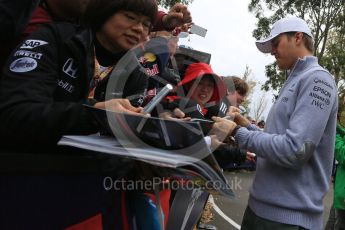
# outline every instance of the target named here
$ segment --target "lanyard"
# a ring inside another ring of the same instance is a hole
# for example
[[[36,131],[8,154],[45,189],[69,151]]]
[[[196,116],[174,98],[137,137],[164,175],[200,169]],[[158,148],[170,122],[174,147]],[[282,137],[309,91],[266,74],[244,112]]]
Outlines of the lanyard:
[[[94,57],[94,64],[95,62],[94,71],[94,75],[92,81],[90,85],[89,98],[94,98],[94,96],[95,90],[99,83],[100,82],[113,70],[114,66],[104,67],[101,66],[98,61],[95,55]]]

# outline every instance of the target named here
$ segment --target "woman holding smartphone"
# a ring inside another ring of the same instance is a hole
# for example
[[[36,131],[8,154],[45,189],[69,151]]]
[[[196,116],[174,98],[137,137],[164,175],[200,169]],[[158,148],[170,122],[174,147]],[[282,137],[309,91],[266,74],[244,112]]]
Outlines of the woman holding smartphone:
[[[106,226],[112,229],[126,229],[126,218],[122,219],[123,212],[117,205],[122,204],[120,191],[106,191],[103,186],[104,175],[117,177],[121,170],[116,160],[113,166],[108,158],[86,156],[78,150],[59,149],[56,143],[64,135],[86,135],[98,132],[100,128],[94,121],[82,104],[89,104],[99,108],[106,108],[118,112],[137,114],[142,112],[142,108],[132,106],[129,100],[124,98],[113,99],[106,101],[96,101],[93,94],[99,83],[109,75],[120,59],[127,51],[146,41],[152,25],[156,21],[157,5],[155,0],[90,0],[85,13],[83,26],[66,23],[48,24],[32,34],[15,49],[8,60],[3,72],[0,84],[0,117],[3,123],[0,127],[1,151],[10,151],[14,163],[10,168],[15,171],[16,175],[11,174],[0,177],[0,187],[5,188],[0,191],[3,220],[0,225],[2,229],[19,229],[23,228],[40,229],[60,229],[77,228],[101,229]],[[139,94],[146,86],[148,80],[137,76],[127,80],[124,90],[126,95]]]

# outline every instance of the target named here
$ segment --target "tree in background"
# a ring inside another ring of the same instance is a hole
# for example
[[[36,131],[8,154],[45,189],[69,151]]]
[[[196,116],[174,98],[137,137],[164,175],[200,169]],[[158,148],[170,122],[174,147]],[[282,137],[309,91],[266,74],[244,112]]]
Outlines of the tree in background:
[[[322,64],[333,74],[338,87],[339,107],[340,111],[344,111],[344,106],[343,102],[345,95],[345,37],[345,23],[343,18],[339,23],[337,30],[331,33],[328,40],[328,44],[326,47],[326,54],[322,60]],[[342,15],[345,16],[344,12]]]
[[[250,107],[251,101],[251,97],[254,91],[254,89],[257,84],[257,82],[250,77],[252,73],[252,71],[247,65],[246,68],[243,74],[242,79],[248,84],[249,88],[249,90],[246,99],[242,104],[242,105],[246,110],[247,113],[249,113],[251,108]]]
[[[345,74],[344,76],[345,60],[345,38],[344,40],[345,24],[345,0],[273,0],[269,1],[263,0],[251,0],[248,8],[250,12],[254,14],[257,19],[257,28],[253,32],[253,36],[257,39],[261,39],[269,35],[271,25],[276,21],[288,15],[293,15],[301,18],[305,20],[311,28],[315,42],[315,56],[317,56],[321,64],[327,68],[335,78],[338,88],[339,94],[343,97],[345,91],[344,84]],[[276,63],[266,66],[266,75],[268,79],[261,88],[267,91],[270,89],[277,90],[281,88],[286,78],[285,72],[279,70]]]
[[[242,78],[245,82],[246,81],[249,86],[249,92],[246,99],[242,104],[242,106],[246,108],[246,113],[251,115],[254,120],[258,121],[263,118],[262,117],[263,114],[267,108],[268,104],[267,97],[267,93],[261,93],[259,97],[253,97],[253,94],[256,86],[261,84],[260,83],[260,82],[255,81],[251,76],[252,72],[250,68],[247,65],[246,68]]]
[[[266,93],[262,93],[258,99],[258,100],[255,101],[255,103],[253,103],[251,110],[251,114],[253,114],[253,116],[254,120],[258,121],[262,119],[262,116],[267,107],[268,103],[266,99]]]
[[[193,2],[193,0],[157,0],[158,5],[159,5],[165,8],[169,8],[177,3],[181,3],[185,5],[187,5]]]

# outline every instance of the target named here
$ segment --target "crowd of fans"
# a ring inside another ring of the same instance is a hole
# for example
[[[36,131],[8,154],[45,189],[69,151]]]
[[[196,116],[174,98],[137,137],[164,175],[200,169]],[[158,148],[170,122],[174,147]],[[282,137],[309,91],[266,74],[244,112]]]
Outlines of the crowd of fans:
[[[192,118],[199,118],[211,120],[212,116],[226,116],[230,106],[239,106],[243,101],[249,89],[247,84],[238,77],[227,77],[227,85],[223,82],[223,78],[214,73],[209,64],[178,51],[178,35],[182,32],[187,32],[192,24],[191,15],[187,7],[181,4],[176,4],[166,13],[158,10],[154,0],[133,0],[129,1],[97,0],[44,0],[42,1],[1,1],[1,28],[9,33],[1,34],[1,40],[4,48],[1,53],[1,66],[3,70],[1,75],[0,116],[6,125],[2,126],[0,132],[3,141],[1,145],[2,150],[15,154],[19,160],[27,160],[30,154],[54,156],[54,154],[65,157],[69,154],[75,154],[77,150],[62,148],[56,144],[62,136],[73,134],[82,135],[95,133],[101,129],[82,105],[88,104],[93,106],[131,114],[142,113],[142,107],[150,101],[165,84],[172,83],[176,88],[161,104],[166,109],[162,111],[157,107],[153,113],[161,117],[188,120]],[[95,226],[101,222],[105,225],[116,225],[130,228],[134,225],[154,229],[158,226],[155,218],[143,220],[136,207],[125,205],[127,199],[142,200],[142,195],[125,193],[121,191],[114,192],[115,201],[109,198],[109,194],[99,189],[101,177],[105,172],[94,168],[102,168],[110,159],[95,160],[87,175],[71,174],[67,166],[57,165],[58,175],[48,176],[38,166],[33,164],[34,157],[26,162],[29,169],[38,172],[38,176],[28,175],[25,169],[17,178],[25,181],[17,195],[23,197],[22,211],[15,214],[9,210],[7,220],[1,224],[9,227],[15,217],[23,217],[29,226],[79,227]],[[106,99],[106,90],[110,75],[127,51],[136,48],[138,61],[146,73],[136,70],[131,73],[122,90],[122,98]],[[234,146],[230,148],[216,150],[215,155],[221,165],[231,161],[244,162],[247,157],[246,151]],[[114,210],[129,209],[131,214],[136,216],[136,223],[130,223],[130,218],[123,213],[113,220],[106,222],[109,213],[102,211],[106,206]],[[116,170],[110,172],[117,175],[124,171],[131,174],[130,165],[120,166],[122,162],[112,165]],[[17,188],[14,179],[3,192],[3,198]],[[18,207],[18,203],[11,198],[3,203],[3,207]],[[170,192],[162,191],[160,195],[163,203],[169,200]],[[49,217],[42,220],[35,220],[35,215],[43,215],[43,210]],[[218,139],[213,134],[211,144],[217,147]],[[73,210],[77,208],[81,210],[77,215],[62,210]],[[76,171],[84,169],[84,165],[76,163]],[[179,106],[183,100],[189,105],[183,107]],[[168,216],[169,209],[164,209],[164,214]],[[30,189],[33,183],[37,185],[34,190]],[[82,186],[87,181],[89,188]],[[84,157],[77,158],[82,162]],[[19,227],[23,223],[15,223]],[[101,203],[108,203],[105,207]]]
[[[197,119],[213,123],[212,130],[203,127],[205,140],[221,168],[243,168],[256,169],[259,155],[261,161],[244,219],[243,229],[256,229],[252,226],[254,218],[259,223],[270,225],[267,220],[277,221],[279,227],[266,229],[284,229],[285,224],[311,229],[319,227],[322,205],[318,202],[326,191],[330,157],[320,160],[320,154],[324,151],[333,151],[326,143],[334,141],[330,135],[334,129],[332,111],[336,110],[335,88],[326,71],[320,67],[312,56],[311,33],[305,22],[297,18],[278,21],[279,26],[273,27],[269,39],[257,43],[258,50],[275,55],[280,68],[301,76],[301,81],[289,78],[294,84],[288,86],[276,107],[272,109],[270,123],[246,118],[242,106],[250,89],[244,80],[236,76],[221,76],[214,71],[209,62],[187,53],[183,53],[178,46],[179,33],[188,33],[193,23],[190,11],[183,4],[176,4],[166,13],[159,10],[155,0],[40,0],[12,1],[0,0],[0,25],[3,32],[0,36],[4,49],[1,53],[0,64],[2,68],[0,86],[1,151],[9,153],[13,159],[10,167],[19,174],[0,177],[0,182],[5,188],[1,192],[3,210],[7,210],[0,225],[2,229],[28,227],[38,229],[160,229],[161,225],[166,225],[169,212],[170,190],[159,191],[164,220],[161,224],[153,205],[152,191],[106,191],[100,187],[104,175],[110,174],[117,178],[143,174],[137,163],[108,157],[91,157],[76,149],[58,146],[57,143],[63,135],[87,135],[102,132],[102,128],[83,104],[115,112],[146,116],[144,108],[167,83],[174,85],[174,90],[157,105],[150,115],[167,119],[185,121]],[[307,135],[301,128],[308,110],[313,111],[324,111],[308,123],[312,128]],[[310,99],[308,95],[301,94],[291,95],[297,88],[297,84],[314,99],[305,108],[300,103]],[[342,162],[343,153],[341,146],[343,135],[338,134],[336,148],[338,161]],[[319,96],[312,96],[319,91],[328,98],[328,105],[320,103]],[[304,176],[312,175],[316,168],[317,176],[323,181],[315,183]],[[318,72],[314,80],[305,80],[305,75],[311,71]],[[275,191],[267,191],[272,180],[277,182]],[[136,58],[125,62],[127,55],[132,50]],[[320,193],[315,194],[300,192],[318,188]],[[296,186],[287,187],[283,178],[294,182]],[[344,205],[337,196],[336,208],[342,209]],[[305,188],[305,180],[315,187]],[[308,166],[304,175],[301,168],[304,164]],[[284,198],[277,199],[278,194],[283,191]],[[125,70],[129,72],[127,78],[122,74]],[[116,84],[112,89],[109,85],[115,80]],[[69,166],[71,156],[75,164]],[[295,46],[286,48],[293,41]],[[305,206],[300,200],[308,200]],[[287,61],[280,61],[287,56]]]

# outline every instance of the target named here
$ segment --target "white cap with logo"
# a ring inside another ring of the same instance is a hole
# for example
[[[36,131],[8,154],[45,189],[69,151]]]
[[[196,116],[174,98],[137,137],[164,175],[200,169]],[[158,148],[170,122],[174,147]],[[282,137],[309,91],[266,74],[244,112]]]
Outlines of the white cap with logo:
[[[296,17],[287,17],[282,19],[281,19],[274,23],[271,30],[270,35],[266,38],[262,40],[256,41],[256,45],[259,50],[264,53],[271,53],[272,47],[271,43],[272,39],[273,39],[279,35],[286,32],[302,32],[308,35],[313,38],[311,31],[307,24],[303,19]]]

